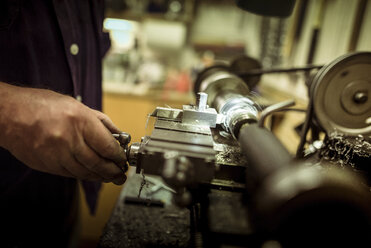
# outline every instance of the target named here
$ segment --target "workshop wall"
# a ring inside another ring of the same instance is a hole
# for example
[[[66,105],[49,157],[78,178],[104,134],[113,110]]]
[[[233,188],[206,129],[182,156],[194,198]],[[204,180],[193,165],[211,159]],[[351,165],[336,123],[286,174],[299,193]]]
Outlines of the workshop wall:
[[[217,1],[217,5],[209,1],[199,1],[196,13],[191,29],[191,37],[190,41],[196,48],[199,43],[220,44],[226,47],[236,44],[242,46],[245,54],[260,60],[264,68],[302,66],[309,64],[325,64],[346,53],[353,51],[360,51],[371,50],[371,0],[344,1],[340,0],[298,0],[292,15],[287,18],[263,17],[236,8],[232,1]],[[305,83],[305,79],[302,74],[295,77],[287,75],[275,75],[263,76],[262,85],[305,101],[307,97],[307,89]]]
[[[333,0],[331,1],[317,0],[315,1],[308,1],[307,10],[304,23],[302,29],[302,34],[297,40],[297,48],[292,55],[292,59],[291,64],[299,65],[303,65],[307,63],[307,59],[312,41],[312,36],[315,29],[319,31],[317,43],[315,47],[313,63],[318,64],[326,63],[344,54],[353,50],[371,50],[370,35],[368,31],[371,27],[371,6],[370,1],[361,1],[363,0],[349,1]],[[366,5],[363,20],[356,20],[359,15],[359,9]],[[352,35],[356,35],[357,42],[353,48],[351,47]],[[359,36],[354,33],[357,28],[360,28]]]
[[[282,58],[280,67],[303,66],[309,64],[321,65],[332,61],[343,54],[356,51],[370,51],[371,49],[371,15],[371,0],[365,0],[346,1],[338,0],[298,0],[293,13],[286,21],[287,29],[283,37],[285,40],[280,52]],[[303,100],[307,100],[307,89],[304,75],[268,75],[263,77],[262,84],[264,86],[276,89],[277,91]],[[265,60],[261,56],[259,60]]]
[[[357,48],[359,50],[366,51],[370,51],[371,49],[371,31],[370,33],[371,27],[371,1],[369,0],[367,2],[367,3],[361,29],[360,30],[359,43],[358,41]]]

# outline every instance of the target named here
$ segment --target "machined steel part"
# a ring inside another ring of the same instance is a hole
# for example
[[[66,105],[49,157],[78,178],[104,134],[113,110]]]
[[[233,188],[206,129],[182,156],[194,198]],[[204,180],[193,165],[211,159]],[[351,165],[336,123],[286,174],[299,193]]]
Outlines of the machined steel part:
[[[360,52],[340,57],[331,63],[323,67],[316,75],[313,80],[311,85],[310,94],[313,100],[314,113],[321,127],[329,134],[333,132],[338,132],[343,133],[349,136],[353,136],[362,135],[369,139],[371,134],[371,52]]]
[[[227,130],[232,129],[239,123],[246,123],[246,119],[256,121],[256,111],[251,100],[236,94],[230,97],[220,106],[224,114],[218,114],[216,110],[207,106],[207,93],[198,93],[196,105],[184,105],[182,109],[178,109],[158,107],[151,115],[156,118],[154,129],[151,135],[144,137],[140,143],[132,143],[127,153],[129,164],[137,167],[137,173],[142,171],[146,174],[159,175],[170,185],[176,188],[186,187],[201,183],[209,183],[214,184],[214,179],[218,179],[225,187],[236,188],[237,183],[225,185],[225,180],[232,180],[237,178],[236,182],[244,181],[245,162],[237,143],[230,133],[223,131],[222,125]],[[217,97],[221,102],[221,96]]]
[[[199,94],[208,94],[208,99],[207,103],[213,108],[215,108],[218,113],[223,116],[222,125],[224,129],[235,137],[238,137],[239,130],[241,126],[247,123],[253,123],[257,122],[258,108],[256,104],[249,98],[247,96],[250,92],[248,87],[242,79],[236,75],[231,73],[225,66],[216,66],[205,70],[198,78],[196,81],[197,89],[204,93],[199,93],[195,96],[199,99]]]
[[[239,94],[229,93],[218,96],[215,100],[217,107],[218,112],[224,116],[224,120],[222,124],[223,128],[228,132],[232,134],[237,139],[241,126],[248,123],[249,124],[257,122],[258,109],[255,103],[247,97],[245,97]]]
[[[208,94],[200,93],[196,106],[188,105],[184,105],[182,110],[170,108],[166,108],[158,107],[151,115],[156,118],[155,125],[151,135],[144,137],[141,143],[133,143],[128,153],[129,164],[137,166],[137,172],[143,171],[146,174],[159,175],[172,187],[179,188],[195,185],[202,182],[209,182],[214,178],[215,168],[215,153],[213,139],[211,129],[216,126],[217,118],[216,110],[208,107],[206,103]]]
[[[197,79],[198,88],[198,92],[203,92],[208,94],[208,102],[207,100],[208,105],[218,110],[215,104],[215,100],[221,92],[232,92],[237,93],[243,95],[247,95],[250,91],[248,87],[241,78],[230,72],[226,69],[222,67],[217,67],[215,68],[210,68],[210,70],[206,71],[205,75],[201,75],[201,77]]]

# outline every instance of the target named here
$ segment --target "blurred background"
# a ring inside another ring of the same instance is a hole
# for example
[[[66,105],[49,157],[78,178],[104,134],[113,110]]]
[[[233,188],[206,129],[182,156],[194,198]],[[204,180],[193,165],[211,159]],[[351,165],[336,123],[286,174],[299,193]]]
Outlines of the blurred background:
[[[326,64],[341,55],[354,51],[371,51],[371,0],[356,0],[352,1],[334,0],[297,0],[292,14],[289,18],[267,17],[259,16],[239,9],[233,0],[106,0],[106,9],[104,27],[111,37],[111,48],[105,58],[103,65],[103,101],[104,111],[122,130],[131,134],[133,141],[137,141],[148,132],[145,128],[147,117],[157,106],[169,106],[178,108],[193,101],[192,86],[197,73],[207,66],[221,62],[229,62],[238,57],[246,55],[259,61],[263,68],[285,68],[305,66],[309,64],[318,65]],[[307,87],[305,83],[309,73],[292,73],[268,74],[263,76],[254,91],[272,103],[294,97],[299,107],[305,108],[307,101]],[[122,187],[111,184],[104,184],[95,216],[90,216],[81,191],[81,236],[79,247],[96,247],[105,224],[108,220]],[[279,117],[279,121],[273,130],[292,153],[296,149],[298,139],[295,129],[303,120],[304,115],[300,113],[289,113]]]

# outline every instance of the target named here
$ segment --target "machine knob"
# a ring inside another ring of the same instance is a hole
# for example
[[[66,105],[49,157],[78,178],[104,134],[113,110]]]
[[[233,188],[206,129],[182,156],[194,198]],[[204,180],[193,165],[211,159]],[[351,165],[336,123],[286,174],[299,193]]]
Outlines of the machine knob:
[[[138,142],[134,142],[136,143],[132,143],[132,145],[128,148],[127,152],[126,156],[127,154],[128,163],[132,166],[136,166],[137,164],[138,156],[140,147],[140,143]]]

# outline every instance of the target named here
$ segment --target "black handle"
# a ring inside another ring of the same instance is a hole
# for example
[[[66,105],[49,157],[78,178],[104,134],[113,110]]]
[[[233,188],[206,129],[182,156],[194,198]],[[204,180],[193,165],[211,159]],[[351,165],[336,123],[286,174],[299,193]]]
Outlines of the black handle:
[[[249,180],[252,180],[257,183],[264,180],[269,175],[279,169],[288,166],[292,159],[291,155],[278,139],[274,135],[273,133],[266,129],[260,127],[256,124],[248,125],[242,127],[238,138],[243,152],[248,162],[248,169],[247,171]]]

